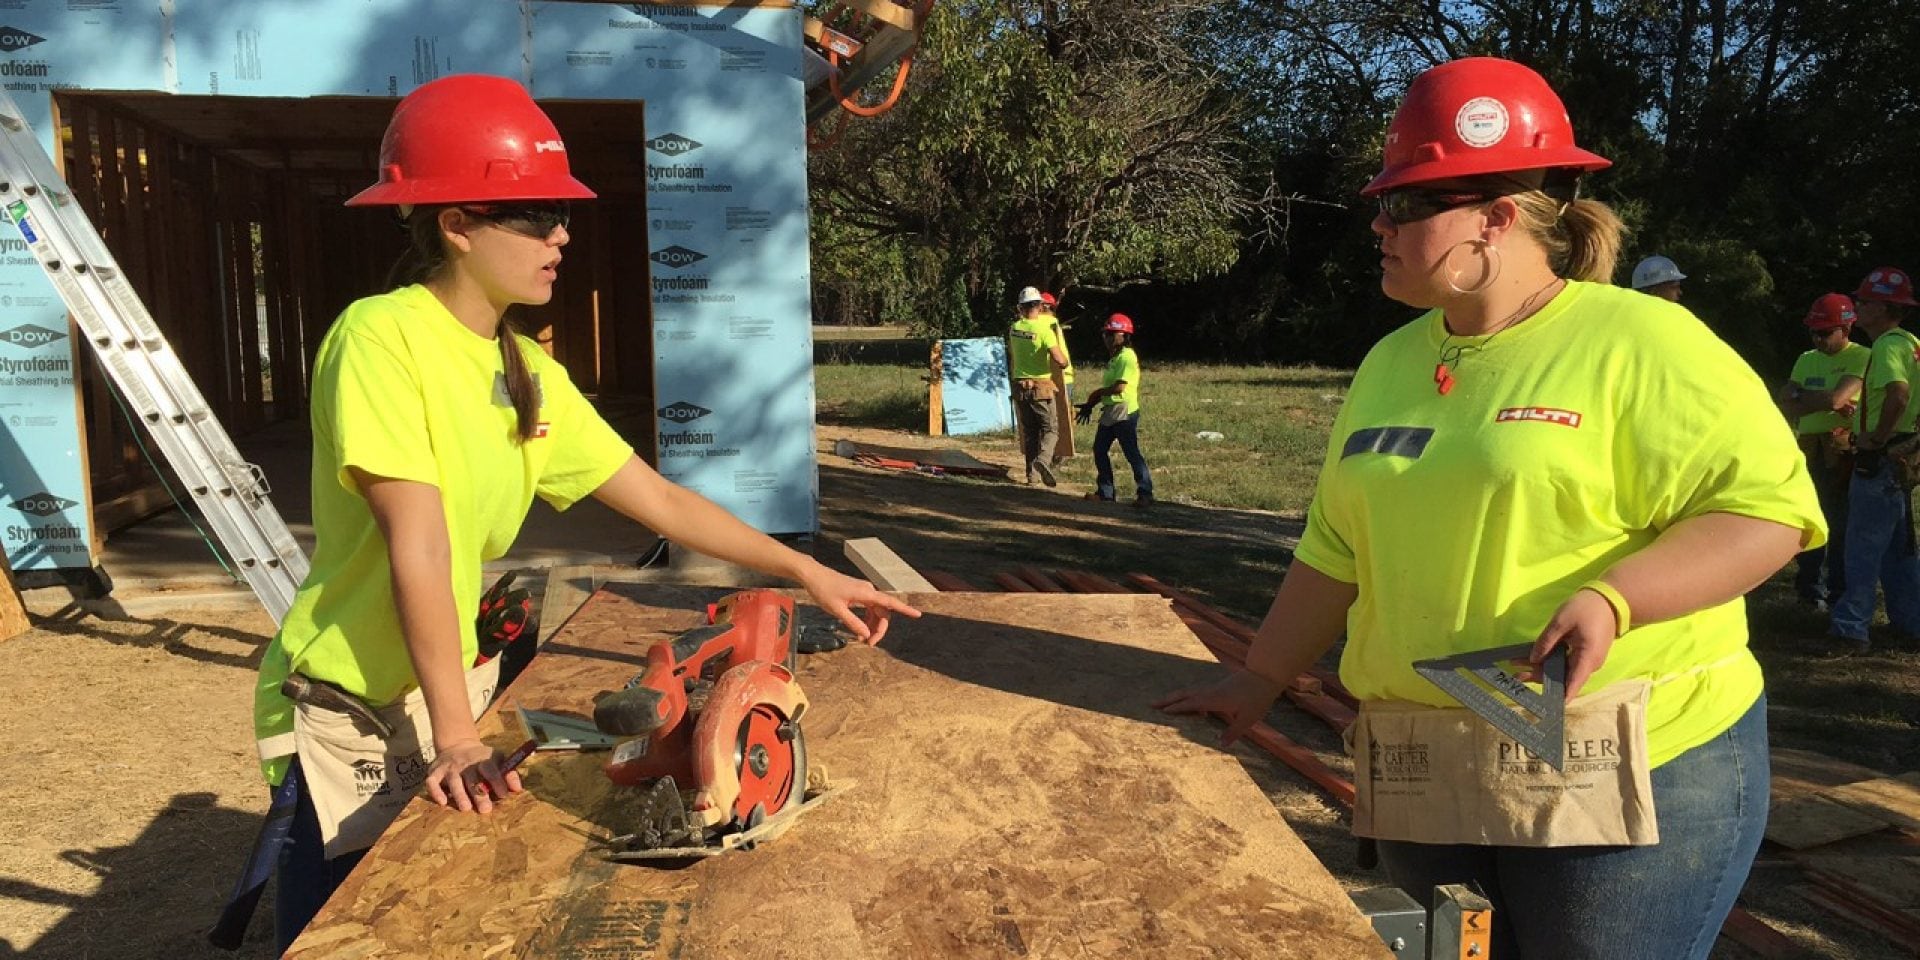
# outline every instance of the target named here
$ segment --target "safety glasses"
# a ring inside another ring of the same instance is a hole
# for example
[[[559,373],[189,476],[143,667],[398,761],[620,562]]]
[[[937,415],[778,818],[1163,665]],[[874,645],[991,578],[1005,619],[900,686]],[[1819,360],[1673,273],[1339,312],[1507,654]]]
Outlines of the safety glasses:
[[[1379,209],[1394,225],[1404,225],[1424,220],[1451,209],[1492,201],[1497,196],[1480,193],[1440,190],[1414,187],[1406,187],[1389,191],[1378,196]]]
[[[566,201],[538,201],[494,204],[464,204],[459,207],[463,212],[491,223],[504,229],[537,240],[547,240],[556,228],[567,227],[570,222],[570,204]]]

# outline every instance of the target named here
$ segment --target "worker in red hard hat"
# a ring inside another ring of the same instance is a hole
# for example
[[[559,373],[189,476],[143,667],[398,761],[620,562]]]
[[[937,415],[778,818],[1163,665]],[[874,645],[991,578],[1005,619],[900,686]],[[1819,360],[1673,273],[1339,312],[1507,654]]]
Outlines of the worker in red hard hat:
[[[1899,268],[1883,267],[1869,272],[1853,295],[1859,326],[1872,342],[1855,419],[1855,464],[1848,488],[1844,552],[1844,589],[1832,603],[1829,627],[1832,654],[1859,654],[1871,650],[1869,627],[1877,607],[1876,590],[1885,597],[1888,618],[1895,632],[1910,641],[1920,637],[1920,557],[1916,551],[1910,490],[1920,473],[1920,450],[1916,450],[1920,403],[1913,390],[1920,377],[1920,338],[1902,325],[1916,303],[1911,275]]]
[[[1382,170],[1361,192],[1376,201],[1383,292],[1423,313],[1377,342],[1361,365],[1338,413],[1301,542],[1243,666],[1218,683],[1165,697],[1165,709],[1221,715],[1232,741],[1264,716],[1276,696],[1345,636],[1339,677],[1362,705],[1355,727],[1355,833],[1370,841],[1396,884],[1426,902],[1437,884],[1473,883],[1493,901],[1492,957],[1705,960],[1749,870],[1765,829],[1769,785],[1764,680],[1749,647],[1742,595],[1827,534],[1803,458],[1783,419],[1753,416],[1771,397],[1751,368],[1681,305],[1612,286],[1623,226],[1607,206],[1580,194],[1582,179],[1609,161],[1580,147],[1563,103],[1540,75],[1517,62],[1477,57],[1441,64],[1416,77],[1387,130]],[[1565,670],[1565,728],[1522,750],[1413,668],[1415,662],[1517,648],[1523,681]],[[1536,759],[1536,748],[1565,763],[1563,773]]]
[[[506,322],[510,307],[549,302],[569,238],[569,203],[595,197],[570,171],[566,143],[519,83],[496,77],[458,74],[423,85],[399,103],[381,145],[377,182],[347,204],[398,208],[412,241],[387,292],[351,303],[321,341],[312,375],[313,519],[317,542],[308,574],[262,660],[256,699],[256,736],[276,806],[298,805],[279,857],[279,946],[285,949],[402,805],[421,785],[436,803],[484,813],[522,785],[476,733],[474,720],[493,694],[500,660],[480,661],[474,619],[482,588],[481,565],[508,552],[535,495],[562,509],[589,495],[688,548],[798,582],[863,639],[878,641],[892,612],[918,615],[868,583],[835,572],[753,530],[699,495],[664,480],[604,421],[556,362]],[[294,673],[364,702],[395,731],[385,738],[346,714],[289,700],[281,686]]]
[[[1082,423],[1091,422],[1096,405],[1100,408],[1099,423],[1093,443],[1093,454],[1096,467],[1096,490],[1087,496],[1101,501],[1114,501],[1117,496],[1110,451],[1117,441],[1131,469],[1135,485],[1135,505],[1144,509],[1155,503],[1154,488],[1148,464],[1139,447],[1138,430],[1141,408],[1139,393],[1141,374],[1140,364],[1132,344],[1135,323],[1127,315],[1114,312],[1102,326],[1102,334],[1110,359],[1105,371],[1103,386],[1092,393],[1079,408],[1077,418]]]
[[[1830,293],[1817,299],[1802,320],[1814,346],[1798,357],[1787,382],[1775,397],[1784,414],[1793,422],[1830,531],[1829,544],[1803,552],[1798,559],[1796,591],[1803,601],[1822,613],[1843,594],[1847,495],[1854,462],[1851,422],[1869,360],[1869,348],[1850,339],[1856,318],[1854,302],[1844,294]]]

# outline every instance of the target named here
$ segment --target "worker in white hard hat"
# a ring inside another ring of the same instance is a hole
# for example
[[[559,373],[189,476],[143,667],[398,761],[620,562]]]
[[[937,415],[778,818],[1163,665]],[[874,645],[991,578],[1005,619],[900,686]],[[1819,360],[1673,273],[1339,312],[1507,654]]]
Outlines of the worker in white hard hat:
[[[1679,302],[1681,294],[1681,282],[1688,278],[1669,257],[1654,255],[1641,260],[1635,267],[1632,273],[1631,286],[1634,290],[1674,302]]]
[[[1027,483],[1031,483],[1036,473],[1048,487],[1057,484],[1050,459],[1058,433],[1052,363],[1066,366],[1067,358],[1053,326],[1044,316],[1046,305],[1040,291],[1030,286],[1022,289],[1017,298],[1017,318],[1009,330],[1008,349],[1009,369],[1013,382],[1015,406],[1018,414]]]

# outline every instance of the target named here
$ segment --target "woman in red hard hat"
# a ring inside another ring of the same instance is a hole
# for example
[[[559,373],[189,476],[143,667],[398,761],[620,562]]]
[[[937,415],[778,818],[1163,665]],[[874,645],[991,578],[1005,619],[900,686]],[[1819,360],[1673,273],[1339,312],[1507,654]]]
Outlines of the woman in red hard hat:
[[[565,369],[505,322],[511,306],[549,302],[568,240],[568,204],[595,194],[571,175],[566,147],[552,123],[518,83],[498,77],[459,75],[430,82],[401,101],[382,140],[378,182],[347,202],[353,206],[396,206],[412,238],[389,292],[352,303],[335,322],[318,349],[312,380],[314,554],[311,571],[264,656],[256,699],[256,731],[266,772],[277,793],[298,795],[292,832],[280,852],[279,944],[288,945],[397,811],[422,783],[434,802],[483,813],[522,785],[476,733],[474,718],[492,697],[499,660],[478,667],[474,617],[481,592],[481,565],[507,553],[536,494],[560,510],[589,495],[687,547],[797,582],[870,643],[885,633],[888,612],[917,613],[866,583],[836,573],[758,533],[699,496],[662,479],[609,427],[569,380]],[[281,693],[284,679],[295,673],[366,702],[396,731],[383,738],[344,713],[294,703]],[[865,607],[864,623],[848,607]]]
[[[1372,839],[1395,882],[1425,902],[1436,884],[1474,882],[1494,902],[1494,958],[1693,960],[1706,957],[1748,871],[1767,819],[1768,763],[1762,674],[1748,647],[1742,596],[1827,532],[1793,438],[1754,372],[1682,306],[1611,286],[1622,226],[1606,205],[1579,197],[1580,178],[1609,162],[1579,147],[1562,103],[1537,73],[1512,61],[1477,57],[1437,66],[1415,79],[1387,132],[1383,170],[1362,192],[1377,201],[1383,291],[1423,314],[1379,341],[1363,362],[1337,418],[1302,542],[1242,668],[1216,684],[1166,697],[1168,710],[1224,715],[1231,742],[1264,716],[1278,692],[1346,635],[1339,676],[1363,706],[1355,728],[1356,834]],[[1536,755],[1474,716],[1413,667],[1414,662],[1517,646],[1525,679],[1549,673],[1548,653],[1566,654],[1564,732],[1546,727]]]
[[[1109,451],[1118,442],[1134,476],[1137,508],[1151,507],[1155,501],[1153,484],[1148,464],[1139,448],[1138,425],[1140,414],[1139,392],[1141,368],[1132,344],[1135,324],[1127,315],[1115,313],[1103,324],[1102,333],[1110,358],[1105,370],[1103,386],[1093,392],[1079,408],[1077,418],[1082,423],[1091,422],[1096,405],[1101,409],[1092,451],[1096,467],[1096,491],[1089,495],[1093,500],[1114,501],[1117,495]]]

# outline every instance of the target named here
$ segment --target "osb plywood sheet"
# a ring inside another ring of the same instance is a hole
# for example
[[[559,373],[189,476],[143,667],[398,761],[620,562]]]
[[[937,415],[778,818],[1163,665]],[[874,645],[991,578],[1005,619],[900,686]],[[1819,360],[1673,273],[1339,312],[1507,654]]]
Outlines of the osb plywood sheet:
[[[1217,751],[1218,725],[1162,715],[1147,706],[1159,693],[1216,676],[1220,670],[1160,597],[927,593],[910,597],[928,616],[896,623],[885,644],[801,658],[800,678],[813,704],[803,723],[814,765],[849,787],[766,846],[672,871],[600,861],[587,838],[620,830],[623,796],[600,775],[598,755],[539,754],[522,769],[530,789],[487,820],[414,802],[290,952],[301,960],[413,956],[588,958],[1230,957],[1365,958],[1390,956],[1337,884],[1285,824],[1241,765],[1266,761]],[[635,674],[646,647],[699,623],[699,610],[721,590],[613,583],[594,596],[502,700],[540,709],[587,714],[593,695]],[[521,736],[490,716],[482,725],[492,742],[510,748]]]

